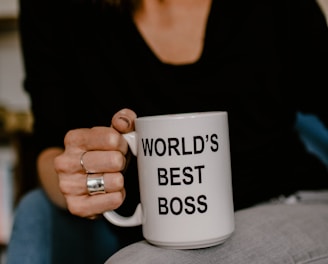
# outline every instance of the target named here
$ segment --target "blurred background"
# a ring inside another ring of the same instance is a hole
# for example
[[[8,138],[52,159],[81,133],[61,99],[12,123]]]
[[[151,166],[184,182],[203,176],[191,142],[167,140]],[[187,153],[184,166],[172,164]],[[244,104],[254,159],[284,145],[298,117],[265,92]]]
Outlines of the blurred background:
[[[29,110],[30,106],[29,98],[22,88],[23,76],[22,58],[19,41],[18,26],[18,4],[17,0],[0,0],[0,264],[5,262],[5,250],[10,234],[12,223],[14,208],[20,198],[25,192],[34,187],[37,183],[33,159],[33,147],[30,140],[32,131],[33,118]],[[310,151],[315,153],[328,165],[328,133],[315,116],[303,115],[300,114],[297,121],[296,127],[300,132],[302,138]],[[328,0],[317,0],[324,13],[328,14],[328,5]],[[328,24],[328,15],[327,16],[327,26]]]
[[[12,224],[13,212],[16,200],[24,190],[20,183],[23,176],[20,158],[22,159],[21,154],[30,136],[32,124],[32,117],[29,110],[30,105],[29,98],[22,88],[23,71],[18,32],[17,15],[18,17],[18,2],[15,0],[0,0],[0,263],[4,263],[5,253],[5,247],[9,237]]]

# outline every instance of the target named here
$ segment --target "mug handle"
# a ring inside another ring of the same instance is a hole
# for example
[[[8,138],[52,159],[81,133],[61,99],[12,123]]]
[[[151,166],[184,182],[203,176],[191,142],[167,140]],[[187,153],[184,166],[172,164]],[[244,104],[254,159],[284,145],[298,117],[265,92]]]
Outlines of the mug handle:
[[[140,202],[137,206],[135,211],[133,215],[128,217],[122,216],[112,210],[113,211],[107,211],[103,213],[104,217],[110,222],[115,225],[123,227],[128,227],[137,226],[142,224],[143,216],[142,207]],[[136,133],[137,132],[133,131],[122,135],[126,140],[127,141],[131,151],[134,156],[137,156],[137,146]]]

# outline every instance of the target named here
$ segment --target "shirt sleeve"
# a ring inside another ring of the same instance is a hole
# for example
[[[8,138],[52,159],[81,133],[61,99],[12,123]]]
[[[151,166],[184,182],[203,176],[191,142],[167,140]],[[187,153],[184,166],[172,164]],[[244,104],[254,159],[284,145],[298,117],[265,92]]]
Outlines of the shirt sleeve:
[[[56,146],[63,147],[63,142],[64,136],[69,129],[87,126],[83,118],[87,114],[83,112],[87,110],[85,99],[83,82],[79,75],[76,58],[74,56],[74,50],[71,43],[71,21],[72,17],[73,1],[67,0],[50,1],[38,0],[20,0],[20,33],[25,75],[24,78],[24,88],[30,95],[32,111],[34,119],[34,125],[33,129],[35,141],[35,146],[38,152],[48,147]]]
[[[290,28],[289,32],[290,40],[290,45],[288,50],[290,61],[289,65],[292,76],[290,85],[294,87],[291,100],[301,112],[313,114],[319,117],[322,122],[328,127],[328,112],[326,94],[328,86],[327,78],[328,66],[328,28],[326,19],[324,14],[315,0],[290,0],[291,4],[289,7],[289,14]]]

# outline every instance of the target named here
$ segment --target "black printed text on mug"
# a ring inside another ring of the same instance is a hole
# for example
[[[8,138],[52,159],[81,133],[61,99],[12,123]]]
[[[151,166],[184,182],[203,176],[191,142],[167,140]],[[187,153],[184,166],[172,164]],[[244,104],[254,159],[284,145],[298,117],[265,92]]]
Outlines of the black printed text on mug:
[[[141,139],[143,146],[143,154],[146,156],[150,156],[154,155],[158,156],[187,155],[195,155],[203,153],[206,148],[206,143],[210,143],[209,148],[211,152],[217,152],[219,148],[218,135],[216,134],[203,136],[193,136],[192,141],[192,147],[188,148],[186,142],[186,138],[167,138],[166,140],[162,138],[143,138]],[[171,198],[163,197],[158,197],[158,211],[159,215],[165,215],[170,214],[175,215],[201,213],[206,213],[208,208],[206,195],[203,194],[196,197],[191,196],[181,197],[176,196]],[[203,176],[204,174],[205,164],[192,166],[163,168],[165,167],[157,168],[158,186],[173,186],[197,184],[202,184]]]
[[[182,138],[171,137],[166,139],[160,138],[143,138],[141,139],[143,151],[143,156],[152,156],[154,155],[159,156],[163,156],[167,155],[170,156],[175,155],[179,156],[184,155],[190,155],[201,154],[205,149],[207,143],[209,143],[210,151],[214,152],[218,151],[219,147],[218,136],[217,134],[212,134],[210,135],[205,135],[204,137],[200,136],[194,136],[192,139],[192,147],[188,149],[186,142],[186,138],[182,137]]]

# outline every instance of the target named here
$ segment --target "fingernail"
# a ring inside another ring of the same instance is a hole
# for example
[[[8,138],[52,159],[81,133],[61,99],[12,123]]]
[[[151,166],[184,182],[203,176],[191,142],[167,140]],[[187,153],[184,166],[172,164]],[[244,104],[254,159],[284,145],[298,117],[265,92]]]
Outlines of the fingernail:
[[[130,126],[130,120],[127,118],[123,116],[120,116],[119,119],[123,120],[127,125],[128,129]]]

